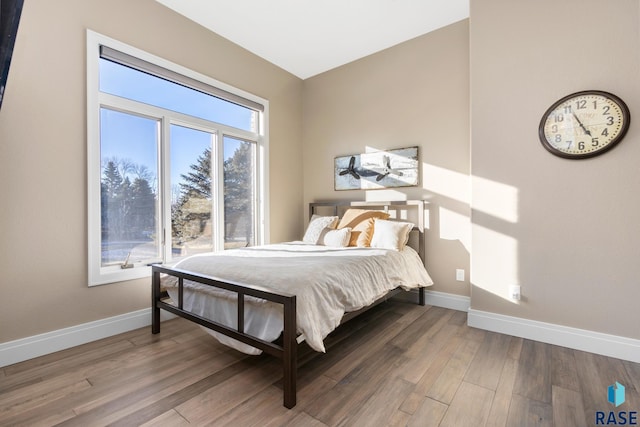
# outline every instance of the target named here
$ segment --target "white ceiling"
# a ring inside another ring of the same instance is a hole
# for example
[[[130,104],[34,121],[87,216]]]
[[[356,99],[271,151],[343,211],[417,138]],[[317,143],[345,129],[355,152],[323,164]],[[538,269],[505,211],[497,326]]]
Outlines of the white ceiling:
[[[155,0],[276,65],[303,79],[307,78],[469,17],[469,0],[187,0]]]

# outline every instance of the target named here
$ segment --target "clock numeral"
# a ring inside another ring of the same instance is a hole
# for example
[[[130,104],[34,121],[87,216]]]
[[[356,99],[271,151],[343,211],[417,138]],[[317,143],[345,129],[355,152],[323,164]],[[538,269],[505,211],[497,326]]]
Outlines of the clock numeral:
[[[614,120],[613,116],[609,116],[608,115],[606,124],[608,125],[612,125],[614,124]]]
[[[562,140],[562,135],[560,134],[556,134],[555,137],[555,141],[556,143],[560,143]]]
[[[567,146],[567,148],[568,150],[572,148],[573,142],[574,141],[569,141],[571,140],[567,141],[566,140]]]
[[[572,112],[572,109],[570,105],[566,105],[564,108],[564,113],[569,114],[573,113]]]
[[[557,124],[553,124],[555,125],[552,125],[551,129],[552,133],[557,133],[559,129]]]
[[[610,106],[606,105],[603,108],[603,114],[601,115],[608,115],[610,110]]]
[[[577,109],[585,109],[586,107],[587,101],[585,100],[578,100],[577,102],[576,100],[576,105]]]
[[[598,137],[594,137],[593,139],[592,137],[592,147],[596,147],[600,144],[599,143]]]
[[[585,143],[582,141],[581,140],[578,144],[578,150],[580,150],[581,151],[585,149]]]
[[[593,109],[597,109],[597,101],[594,100],[593,103]]]
[[[608,128],[604,128],[604,129],[601,134],[602,136],[606,136],[605,137],[609,135]]]
[[[558,123],[564,121],[564,115],[560,114],[561,115],[557,115],[553,116],[555,117],[555,122]]]

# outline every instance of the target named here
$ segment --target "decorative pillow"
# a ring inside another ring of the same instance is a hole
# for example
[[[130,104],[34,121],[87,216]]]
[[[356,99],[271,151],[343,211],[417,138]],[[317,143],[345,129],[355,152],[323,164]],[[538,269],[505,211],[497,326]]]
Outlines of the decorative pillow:
[[[338,216],[320,216],[314,214],[311,219],[308,226],[303,238],[303,242],[317,244],[320,238],[322,231],[326,228],[334,228],[338,220]]]
[[[389,249],[399,251],[403,250],[409,239],[409,233],[413,228],[415,224],[404,222],[375,219],[373,236],[371,240],[371,247]]]
[[[373,234],[374,219],[378,218],[386,220],[390,216],[388,212],[358,209],[348,209],[343,216],[338,225],[338,229],[350,227],[352,229],[349,246],[367,247],[370,246],[370,242]]]
[[[326,228],[322,231],[319,243],[326,246],[339,247],[346,247],[348,246],[351,234],[351,228],[333,229]]]

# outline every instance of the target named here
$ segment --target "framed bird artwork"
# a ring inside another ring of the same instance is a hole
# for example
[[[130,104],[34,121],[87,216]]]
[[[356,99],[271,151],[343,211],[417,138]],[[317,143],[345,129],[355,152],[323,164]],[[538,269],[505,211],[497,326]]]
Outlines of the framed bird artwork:
[[[419,175],[418,146],[399,149],[372,152],[338,157],[335,158],[334,189],[339,190],[379,189],[393,187],[416,186],[419,181]]]

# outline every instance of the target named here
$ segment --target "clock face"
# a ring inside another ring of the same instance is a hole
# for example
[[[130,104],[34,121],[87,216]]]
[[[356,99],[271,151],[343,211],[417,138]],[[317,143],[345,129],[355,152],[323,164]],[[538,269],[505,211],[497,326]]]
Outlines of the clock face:
[[[552,153],[561,157],[576,159],[591,157],[602,153],[611,148],[622,139],[628,128],[630,121],[630,116],[628,108],[622,100],[616,96],[606,92],[598,91],[583,91],[564,97],[552,105],[543,116],[539,128],[539,137],[544,147]]]

